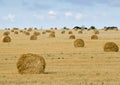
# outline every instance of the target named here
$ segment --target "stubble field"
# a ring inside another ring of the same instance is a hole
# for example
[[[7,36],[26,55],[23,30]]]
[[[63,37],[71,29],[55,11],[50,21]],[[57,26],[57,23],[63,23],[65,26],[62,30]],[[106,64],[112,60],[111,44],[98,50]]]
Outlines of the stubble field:
[[[2,42],[3,34],[6,30],[0,30],[0,81],[0,85],[120,85],[120,51],[118,52],[104,52],[103,48],[105,43],[110,41],[115,42],[120,48],[120,31],[110,30],[106,31],[102,30],[99,30],[100,33],[97,36],[100,38],[97,40],[91,40],[90,36],[94,34],[95,33],[91,30],[89,31],[85,30],[84,29],[82,34],[78,34],[78,31],[72,30],[73,34],[75,35],[76,39],[83,39],[85,43],[85,47],[81,48],[76,48],[74,47],[74,43],[75,39],[69,39],[70,34],[68,34],[69,30],[66,30],[65,34],[61,34],[61,30],[54,30],[56,35],[55,38],[49,38],[49,33],[43,34],[42,33],[45,30],[36,30],[42,34],[39,35],[37,40],[30,40],[30,34],[29,36],[22,33],[18,31],[20,33],[18,34],[14,34],[14,32],[10,32],[10,36],[12,40],[10,43],[4,43]],[[21,54],[25,54],[26,53],[32,53],[41,55],[45,58],[46,62],[46,65],[45,74],[22,74],[24,75],[19,74],[16,65],[16,63],[19,58]],[[31,36],[35,30],[31,32]]]

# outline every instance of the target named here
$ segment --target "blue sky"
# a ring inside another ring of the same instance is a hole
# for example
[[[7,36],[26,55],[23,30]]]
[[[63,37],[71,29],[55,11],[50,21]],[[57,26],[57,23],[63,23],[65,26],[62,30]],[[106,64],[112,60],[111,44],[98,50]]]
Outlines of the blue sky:
[[[21,28],[26,27],[32,27],[45,28],[56,27],[61,28],[65,26],[71,28],[75,26],[81,26],[83,25],[87,27],[93,26],[91,25],[98,27],[96,28],[101,28],[105,26],[115,26],[120,27],[120,0],[0,0],[0,28],[11,27],[17,27]]]

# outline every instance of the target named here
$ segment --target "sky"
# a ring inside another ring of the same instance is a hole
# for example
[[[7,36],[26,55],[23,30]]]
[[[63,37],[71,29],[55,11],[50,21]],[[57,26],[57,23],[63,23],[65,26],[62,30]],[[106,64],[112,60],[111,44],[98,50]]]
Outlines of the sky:
[[[48,28],[55,27],[60,28],[67,27],[72,28],[75,26],[85,26],[87,27],[94,26],[99,29],[104,27],[105,26],[115,26],[120,27],[120,0],[0,0],[0,28],[4,28],[8,27],[12,28],[13,27],[20,27],[18,28],[31,27],[44,28]]]

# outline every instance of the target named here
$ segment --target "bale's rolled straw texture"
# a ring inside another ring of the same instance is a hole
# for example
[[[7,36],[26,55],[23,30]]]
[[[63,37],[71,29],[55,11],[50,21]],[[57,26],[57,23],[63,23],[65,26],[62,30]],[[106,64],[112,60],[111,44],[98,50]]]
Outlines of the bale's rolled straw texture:
[[[37,40],[37,36],[36,35],[32,35],[30,38],[30,40]]]
[[[91,40],[98,40],[98,36],[96,35],[92,35],[91,38]]]
[[[4,36],[2,41],[5,43],[7,43],[11,42],[11,38],[7,35],[8,36]]]
[[[16,65],[17,65],[18,72],[21,74],[37,74],[44,73],[46,64],[45,59],[43,57],[36,54],[29,53],[27,54],[22,54],[18,60]]]
[[[74,42],[74,47],[84,47],[85,43],[84,44],[84,40],[80,39],[76,39]]]
[[[115,44],[117,43],[112,42],[108,42],[106,43],[105,43],[104,47],[104,51],[107,52],[118,52],[119,51],[119,47]]]
[[[69,39],[75,39],[75,35],[70,35]]]

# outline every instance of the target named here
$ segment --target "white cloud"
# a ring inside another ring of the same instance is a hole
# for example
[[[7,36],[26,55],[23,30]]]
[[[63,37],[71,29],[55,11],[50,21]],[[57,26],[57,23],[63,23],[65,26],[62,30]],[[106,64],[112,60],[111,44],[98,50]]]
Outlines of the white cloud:
[[[75,19],[79,20],[83,18],[81,17],[83,17],[81,13],[78,13],[75,15]]]
[[[65,15],[67,17],[72,17],[74,15],[70,12],[66,12]]]
[[[11,14],[6,15],[8,16],[3,16],[2,18],[3,20],[7,20],[11,22],[12,22],[16,21],[13,19],[15,19],[15,15]]]
[[[57,14],[55,11],[50,10],[49,12],[48,10],[48,18],[53,19],[55,19]]]
[[[48,15],[55,16],[58,14],[54,11],[50,10],[49,12],[48,10]]]

